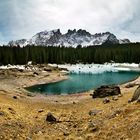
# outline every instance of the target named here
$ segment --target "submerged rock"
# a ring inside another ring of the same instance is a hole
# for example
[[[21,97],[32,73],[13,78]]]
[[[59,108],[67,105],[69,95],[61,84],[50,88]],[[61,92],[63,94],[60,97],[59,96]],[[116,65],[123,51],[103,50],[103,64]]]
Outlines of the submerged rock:
[[[131,100],[131,102],[138,100],[140,97],[140,85],[135,91]]]
[[[92,96],[94,98],[103,98],[108,96],[112,96],[121,94],[121,92],[119,86],[102,86],[98,88],[94,91],[94,92]]]

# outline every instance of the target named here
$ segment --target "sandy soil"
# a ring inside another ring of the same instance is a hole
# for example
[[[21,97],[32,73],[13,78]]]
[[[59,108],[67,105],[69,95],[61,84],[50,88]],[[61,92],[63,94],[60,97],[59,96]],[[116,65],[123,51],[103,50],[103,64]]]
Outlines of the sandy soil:
[[[39,83],[46,83],[66,79],[67,77],[59,72],[58,70],[54,70],[50,72],[44,72],[38,71],[37,75],[32,72],[20,72],[8,70],[0,73],[0,139],[3,140],[66,140],[113,140],[140,140],[140,134],[139,132],[140,128],[140,104],[135,102],[133,103],[128,103],[128,101],[132,96],[137,86],[133,86],[132,88],[126,88],[126,84],[122,85],[121,86],[122,97],[117,97],[118,100],[114,101],[110,96],[110,103],[107,104],[103,104],[103,99],[93,99],[90,95],[92,91],[86,93],[73,95],[63,96],[46,96],[40,95],[32,96],[23,89],[23,87]],[[57,122],[53,123],[46,122],[46,117],[48,112],[50,112],[57,118]],[[130,83],[140,84],[140,77],[136,80]],[[95,114],[89,115],[90,110],[96,112]]]

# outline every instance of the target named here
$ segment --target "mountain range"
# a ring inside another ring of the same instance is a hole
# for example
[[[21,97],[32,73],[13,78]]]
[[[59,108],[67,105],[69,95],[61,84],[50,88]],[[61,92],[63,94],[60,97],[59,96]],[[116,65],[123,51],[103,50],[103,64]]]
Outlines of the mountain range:
[[[61,33],[60,29],[55,29],[57,30],[45,31],[47,30],[38,33],[29,39],[23,39],[14,41],[10,41],[8,44],[8,45],[13,47],[14,46],[18,46],[23,47],[27,45],[32,45],[39,46],[37,45],[44,46],[63,46],[68,47],[70,46],[75,47],[79,45],[85,46],[96,45],[101,45],[105,43],[117,44],[121,44],[130,43],[130,40],[128,39],[119,39],[113,34],[109,32],[101,33],[97,33],[93,35],[85,30],[79,29],[80,30],[73,29],[75,30],[68,30],[67,33],[63,34]]]

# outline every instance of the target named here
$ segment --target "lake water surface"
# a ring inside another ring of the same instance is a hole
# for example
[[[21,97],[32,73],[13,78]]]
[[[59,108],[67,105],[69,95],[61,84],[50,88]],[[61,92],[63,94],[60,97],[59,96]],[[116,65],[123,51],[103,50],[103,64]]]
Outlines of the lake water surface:
[[[121,83],[127,82],[134,79],[138,76],[140,75],[140,73],[138,72],[124,71],[126,72],[106,72],[99,74],[70,74],[68,75],[69,79],[67,80],[62,81],[54,83],[45,84],[41,85],[36,85],[31,87],[25,88],[31,92],[35,92],[44,94],[49,95],[53,95],[70,94],[79,93],[81,92],[88,91],[95,88],[99,87],[102,85],[123,84]]]

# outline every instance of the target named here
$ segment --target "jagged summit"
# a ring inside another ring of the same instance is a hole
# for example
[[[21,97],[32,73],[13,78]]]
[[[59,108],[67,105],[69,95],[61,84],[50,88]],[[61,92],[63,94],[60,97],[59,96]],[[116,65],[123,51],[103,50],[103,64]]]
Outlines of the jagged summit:
[[[121,44],[131,43],[129,39],[121,39],[120,41],[120,45]]]
[[[45,31],[38,33],[32,37],[29,41],[30,43],[28,44],[33,45],[31,44],[36,45],[44,45],[42,46],[52,45],[56,43],[58,43],[58,41],[62,35],[60,31],[60,29],[56,29],[58,30]]]
[[[127,39],[123,40],[118,40],[116,36],[113,34],[109,32],[101,33],[97,33],[93,35],[85,30],[80,29],[78,30],[75,29],[73,30],[68,29],[67,33],[63,34],[61,33],[60,29],[55,29],[57,30],[45,31],[47,30],[38,33],[32,37],[33,38],[26,40],[28,39],[23,39],[15,41],[11,41],[7,44],[10,46],[20,46],[22,47],[28,45],[33,45],[38,46],[36,45],[47,46],[64,46],[68,47],[70,46],[75,47],[79,45],[85,46],[94,45],[101,45],[105,43],[117,44],[122,43],[129,43],[131,42]]]
[[[18,46],[22,47],[28,45],[29,43],[29,41],[25,39],[19,39],[21,40],[11,41],[9,42],[8,45],[13,47],[14,46]]]

